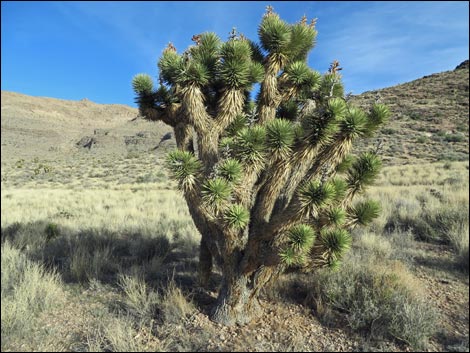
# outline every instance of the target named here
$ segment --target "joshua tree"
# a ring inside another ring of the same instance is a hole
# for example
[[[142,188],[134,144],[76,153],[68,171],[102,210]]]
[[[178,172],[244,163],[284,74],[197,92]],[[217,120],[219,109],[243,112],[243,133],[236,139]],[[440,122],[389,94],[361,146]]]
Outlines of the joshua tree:
[[[337,267],[344,253],[350,246],[352,239],[349,231],[357,225],[365,225],[378,215],[379,205],[373,201],[352,202],[353,198],[371,184],[378,173],[381,163],[376,151],[350,157],[353,141],[358,138],[370,137],[389,116],[386,106],[375,103],[367,113],[352,105],[345,99],[338,61],[334,61],[323,75],[307,66],[307,55],[314,45],[316,36],[315,19],[308,23],[305,16],[296,24],[285,23],[269,6],[258,28],[259,45],[233,30],[225,43],[215,33],[205,33],[193,36],[194,44],[181,54],[169,43],[158,62],[160,84],[156,89],[150,76],[140,73],[133,78],[133,86],[141,115],[151,121],[162,121],[173,127],[178,149],[168,154],[167,163],[187,202],[191,216],[201,235],[199,273],[201,285],[207,285],[214,264],[220,268],[223,278],[212,319],[225,324],[246,323],[257,312],[259,291],[287,268],[306,270],[324,266]],[[255,100],[249,97],[255,83],[261,83]]]

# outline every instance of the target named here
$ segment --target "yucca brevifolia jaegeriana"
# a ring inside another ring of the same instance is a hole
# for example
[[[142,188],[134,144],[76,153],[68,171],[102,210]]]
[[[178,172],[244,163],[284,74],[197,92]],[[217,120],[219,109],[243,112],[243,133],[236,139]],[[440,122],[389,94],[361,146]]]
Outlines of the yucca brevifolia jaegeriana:
[[[260,45],[256,44],[234,30],[226,42],[222,42],[213,32],[193,36],[194,44],[180,55],[171,43],[158,61],[160,84],[156,89],[149,75],[139,74],[134,77],[133,84],[140,112],[146,119],[165,122],[173,127],[178,149],[170,153],[167,159],[169,168],[183,193],[195,224],[201,235],[199,272],[201,284],[207,284],[214,263],[222,270],[223,278],[212,319],[225,324],[246,323],[257,312],[259,291],[288,267],[307,269],[325,266],[336,267],[351,243],[350,229],[357,225],[365,225],[379,213],[377,202],[368,201],[352,204],[353,198],[375,179],[381,164],[376,152],[365,153],[355,158],[349,157],[354,139],[371,136],[389,116],[386,106],[376,104],[366,113],[345,101],[338,61],[333,62],[328,72],[323,75],[307,67],[307,54],[313,48],[316,36],[315,21],[308,23],[306,18],[292,25],[285,22],[269,7],[258,28]],[[255,100],[250,100],[250,90],[259,81],[261,89]]]

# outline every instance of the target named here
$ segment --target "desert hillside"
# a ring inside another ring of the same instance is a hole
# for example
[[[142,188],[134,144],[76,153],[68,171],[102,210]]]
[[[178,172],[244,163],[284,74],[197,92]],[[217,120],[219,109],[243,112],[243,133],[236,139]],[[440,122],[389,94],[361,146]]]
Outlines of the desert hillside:
[[[469,122],[469,61],[466,60],[451,71],[432,74],[410,82],[391,87],[365,93],[352,97],[353,101],[358,105],[366,108],[372,103],[377,100],[388,105],[392,113],[390,120],[369,143],[374,143],[377,138],[383,141],[383,152],[387,164],[406,164],[427,161],[450,160],[468,160]],[[362,140],[361,148],[366,147]]]
[[[124,155],[135,150],[147,150],[157,147],[164,136],[171,130],[162,123],[150,123],[138,117],[138,110],[125,105],[111,104],[113,105],[98,104],[86,99],[78,101],[72,101],[41,97],[34,97],[12,92],[1,91],[1,142],[2,162],[12,159],[25,158],[51,158],[70,157],[76,154],[90,153],[97,155]]]
[[[154,151],[160,146],[174,144],[172,139],[166,140],[171,136],[169,127],[162,123],[150,123],[138,117],[138,110],[125,105],[110,105],[98,104],[85,99],[78,101],[71,101],[41,97],[33,97],[17,93],[1,91],[1,140],[2,162],[11,158],[48,157],[52,158],[67,157],[77,154],[109,155],[122,157],[135,151]],[[469,65],[468,60],[458,65],[455,70],[429,75],[411,82],[375,91],[371,91],[352,97],[353,102],[365,108],[378,99],[389,106],[392,112],[392,117],[373,139],[368,141],[360,141],[359,149],[363,150],[377,143],[377,139],[382,140],[385,164],[402,164],[448,160],[468,160],[469,116]]]

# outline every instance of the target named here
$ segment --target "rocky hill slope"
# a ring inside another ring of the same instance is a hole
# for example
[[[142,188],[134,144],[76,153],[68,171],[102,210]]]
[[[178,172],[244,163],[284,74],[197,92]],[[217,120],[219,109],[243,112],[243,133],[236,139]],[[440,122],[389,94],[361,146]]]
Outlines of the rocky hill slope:
[[[71,101],[40,97],[33,97],[17,93],[1,91],[1,141],[2,163],[9,159],[28,158],[57,158],[61,157],[70,158],[77,154],[92,154],[100,156],[122,156],[130,153],[146,151],[151,153],[160,147],[174,145],[170,128],[164,124],[148,122],[139,117],[137,109],[122,105],[111,105],[97,104],[85,99],[78,101]],[[382,141],[384,159],[386,164],[401,164],[440,160],[468,160],[469,114],[469,64],[468,60],[457,66],[456,70],[429,75],[411,82],[351,97],[354,103],[365,108],[378,99],[389,106],[392,112],[392,117],[387,125],[382,128],[376,137],[369,141],[362,141],[358,144],[359,150],[364,150],[377,143],[378,139]]]
[[[383,152],[385,161],[389,164],[403,164],[412,162],[444,160],[468,160],[469,148],[469,62],[467,59],[453,70],[429,75],[413,81],[395,86],[365,93],[351,97],[354,103],[365,108],[377,100],[388,105],[392,113],[391,119],[379,132],[372,141],[365,141],[369,145],[376,142],[377,138],[383,142]],[[363,142],[359,144],[360,149],[365,149],[367,145]]]
[[[9,159],[36,157],[41,158],[51,158],[72,157],[77,154],[84,153],[107,156],[122,155],[133,151],[150,150],[160,145],[160,142],[167,140],[171,129],[163,123],[149,123],[138,116],[138,110],[125,105],[113,105],[98,104],[85,99],[78,101],[72,101],[41,97],[34,97],[12,92],[1,91],[1,142],[2,162]]]

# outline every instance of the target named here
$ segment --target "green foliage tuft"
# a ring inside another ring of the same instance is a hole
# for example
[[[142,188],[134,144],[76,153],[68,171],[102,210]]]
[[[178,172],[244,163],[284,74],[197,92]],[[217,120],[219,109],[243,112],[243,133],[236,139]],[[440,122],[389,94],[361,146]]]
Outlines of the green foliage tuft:
[[[358,137],[365,136],[368,131],[367,118],[364,112],[359,109],[355,107],[351,107],[348,111],[344,118],[341,122],[341,132],[346,136],[351,139]]]
[[[387,106],[380,104],[374,104],[371,109],[367,117],[367,131],[366,136],[371,137],[375,131],[377,131],[380,126],[387,122],[390,116],[390,112]]]
[[[182,57],[174,51],[170,50],[164,50],[163,54],[158,63],[158,67],[160,72],[160,76],[163,81],[168,84],[172,85],[176,84],[180,75],[184,69],[184,63]]]
[[[266,129],[266,143],[267,145],[275,155],[285,159],[289,155],[291,151],[291,147],[294,141],[294,130],[293,125],[290,121],[282,119],[273,119],[267,124]]]
[[[278,15],[270,15],[264,17],[258,29],[258,33],[261,44],[264,50],[268,51],[270,53],[281,53],[286,50],[288,46],[290,41],[291,29],[289,25],[284,21],[280,19]]]
[[[260,82],[263,80],[265,72],[264,67],[261,63],[257,62],[252,62],[249,68],[249,79],[250,83],[255,83]]]
[[[332,183],[323,183],[318,180],[313,180],[304,184],[299,190],[299,199],[303,212],[308,215],[315,217],[317,216],[319,209],[327,205],[334,200],[336,194],[335,187]]]
[[[342,225],[345,221],[346,217],[346,213],[342,208],[334,207],[336,208],[331,208],[326,211],[326,217],[329,225],[332,225],[337,227]]]
[[[236,136],[242,129],[247,127],[248,125],[248,119],[246,115],[242,114],[240,114],[235,117],[235,118],[227,128],[226,133],[229,136]]]
[[[326,99],[330,97],[336,97],[340,98],[344,97],[344,89],[343,85],[341,81],[341,76],[335,73],[328,73],[323,76],[319,88],[318,95],[321,100]]]
[[[309,75],[311,71],[307,64],[303,61],[297,61],[288,65],[285,69],[285,74],[287,75],[289,82],[295,86],[300,86],[304,84],[309,79]]]
[[[179,186],[182,190],[186,190],[191,189],[195,186],[197,177],[201,169],[202,165],[200,161],[191,153],[187,151],[176,150],[169,153],[167,157],[167,164],[173,177],[178,181]]]
[[[346,194],[347,188],[348,186],[345,180],[338,178],[334,178],[329,182],[334,186],[335,192],[334,202],[341,202],[344,198]]]
[[[223,44],[220,51],[221,57],[223,61],[250,61],[252,54],[251,47],[248,41],[244,40],[229,40]]]
[[[342,161],[342,162],[337,165],[336,170],[339,173],[344,173],[348,171],[351,167],[355,161],[355,157],[352,155],[346,155]]]
[[[153,81],[151,77],[149,75],[140,73],[134,76],[132,83],[133,89],[134,90],[136,94],[140,95],[141,94],[151,94],[153,90]]]
[[[219,171],[220,176],[224,178],[226,180],[231,183],[236,183],[240,181],[241,180],[242,172],[242,167],[240,163],[236,160],[232,158],[230,158],[225,160],[220,164]]]
[[[290,247],[286,247],[279,252],[279,255],[283,264],[287,266],[291,266],[297,264],[299,261],[299,257],[295,250],[294,249]]]
[[[187,85],[195,84],[199,86],[205,86],[209,81],[210,77],[210,73],[207,67],[201,63],[191,59],[185,67],[185,68],[177,78],[176,82]]]
[[[204,202],[212,206],[218,207],[220,206],[229,199],[231,192],[231,188],[229,183],[225,179],[217,177],[217,178],[207,180],[207,182],[203,184],[202,191],[202,198]]]
[[[289,244],[296,252],[306,252],[312,247],[315,240],[315,234],[313,228],[306,224],[300,224],[290,228],[287,234]]]
[[[199,44],[190,48],[190,52],[193,59],[206,67],[210,72],[214,72],[216,67],[217,62],[219,57],[219,52],[221,44],[221,40],[215,33],[211,32],[207,32],[200,35]]]
[[[371,185],[376,178],[380,170],[382,164],[380,158],[374,153],[367,152],[362,154],[353,164],[347,173],[347,180],[349,187],[354,193],[362,191],[365,186]]]
[[[232,60],[226,60],[222,63],[219,71],[221,79],[226,86],[233,88],[243,88],[247,86],[252,83],[250,79],[252,73],[251,71],[252,67],[250,63],[246,61],[241,61],[230,59]]]
[[[328,258],[334,260],[342,259],[341,258],[344,254],[350,247],[352,243],[352,238],[350,234],[344,229],[337,228],[332,230],[325,230],[320,233],[319,240],[322,246],[326,249]]]
[[[292,60],[305,60],[309,51],[314,47],[317,34],[317,31],[313,27],[303,24],[299,23],[291,26],[291,39],[289,45],[289,54]]]
[[[381,209],[380,203],[376,201],[372,200],[365,200],[367,201],[360,202],[353,206],[349,211],[349,216],[354,223],[355,224],[362,225],[364,226],[370,224],[371,221],[379,216]]]
[[[264,163],[264,155],[266,147],[265,140],[266,142],[266,129],[262,126],[255,125],[255,126],[243,128],[238,134],[235,141],[235,147],[237,155],[240,159],[242,161],[245,163],[251,164],[259,166]]]
[[[245,40],[230,40],[224,43],[221,48],[221,58],[219,72],[221,80],[228,86],[234,88],[242,88],[254,82],[253,79],[259,79],[260,77],[260,66],[251,63],[251,56],[252,54],[249,42]],[[262,76],[265,70],[261,71],[261,76]]]
[[[326,111],[329,119],[339,121],[343,119],[348,113],[348,108],[346,103],[343,99],[339,98],[330,98],[332,99],[328,100]]]
[[[341,119],[346,111],[346,104],[340,99],[331,99],[328,103],[326,109],[319,107],[313,114],[307,115],[302,119],[302,127],[305,132],[304,139],[313,146],[320,144],[326,144],[332,141],[331,139],[339,129],[338,121]]]
[[[224,214],[224,219],[230,227],[241,230],[245,228],[248,224],[249,220],[249,214],[248,210],[239,204],[234,204],[227,209]]]

